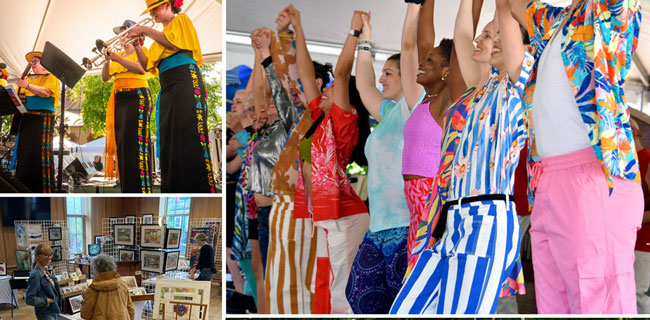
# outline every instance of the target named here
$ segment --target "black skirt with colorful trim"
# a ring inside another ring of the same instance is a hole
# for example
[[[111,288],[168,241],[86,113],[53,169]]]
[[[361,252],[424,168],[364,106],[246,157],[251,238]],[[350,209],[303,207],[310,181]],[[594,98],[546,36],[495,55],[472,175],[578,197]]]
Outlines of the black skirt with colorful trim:
[[[160,97],[158,138],[160,142],[161,192],[166,193],[212,193],[216,192],[209,145],[207,122],[207,113],[206,90],[201,73],[197,66],[193,64],[176,66],[160,74],[161,93]]]
[[[152,105],[149,88],[130,88],[116,91],[115,96],[115,134],[121,193],[152,193],[152,185],[149,148],[150,128],[150,117]]]
[[[35,193],[50,193],[53,189],[54,174],[53,163],[53,146],[52,142],[54,122],[54,113],[50,111],[29,111],[22,115],[20,125],[17,146],[16,178],[20,181],[31,191]]]

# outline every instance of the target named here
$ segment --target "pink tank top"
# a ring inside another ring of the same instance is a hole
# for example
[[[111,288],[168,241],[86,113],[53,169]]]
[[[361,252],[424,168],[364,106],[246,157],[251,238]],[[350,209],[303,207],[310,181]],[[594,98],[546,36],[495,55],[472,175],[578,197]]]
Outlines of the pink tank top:
[[[431,115],[429,109],[429,103],[417,105],[413,112],[406,122],[404,129],[404,147],[402,159],[403,166],[402,171],[402,175],[417,175],[425,177],[435,177],[439,166],[440,160],[442,133],[442,129]]]

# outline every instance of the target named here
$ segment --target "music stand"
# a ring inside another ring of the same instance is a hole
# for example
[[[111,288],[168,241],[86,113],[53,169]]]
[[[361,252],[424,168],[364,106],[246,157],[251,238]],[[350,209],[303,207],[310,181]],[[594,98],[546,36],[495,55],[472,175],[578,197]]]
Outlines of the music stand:
[[[63,85],[61,87],[61,91],[59,137],[59,151],[63,150],[63,143],[65,128],[64,118],[65,110],[65,85],[72,89],[85,73],[87,71],[79,65],[62,51],[55,46],[51,42],[46,41],[41,61],[41,65],[49,71],[53,75],[59,79]],[[62,192],[63,152],[58,152],[58,171],[57,188],[58,192]]]
[[[5,116],[3,115],[19,114],[20,112],[18,108],[17,109],[17,104],[20,104],[21,102],[14,100],[18,98],[13,94],[13,90],[11,88],[7,88],[0,86],[0,115]]]

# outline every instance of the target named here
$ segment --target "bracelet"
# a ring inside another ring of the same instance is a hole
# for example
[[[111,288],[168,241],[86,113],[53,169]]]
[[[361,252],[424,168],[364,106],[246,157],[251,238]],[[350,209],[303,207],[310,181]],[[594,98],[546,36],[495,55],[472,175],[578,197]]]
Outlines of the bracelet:
[[[366,40],[362,39],[357,41],[359,42],[357,43],[361,44],[365,44],[372,45],[372,44],[371,40]]]
[[[368,46],[358,46],[357,49],[359,50],[363,50],[371,52],[372,50],[372,48]]]
[[[351,35],[358,38],[361,32],[358,30],[356,30],[352,29],[351,31],[350,29],[349,35]]]
[[[26,88],[27,89],[29,89],[31,85],[29,82]]]

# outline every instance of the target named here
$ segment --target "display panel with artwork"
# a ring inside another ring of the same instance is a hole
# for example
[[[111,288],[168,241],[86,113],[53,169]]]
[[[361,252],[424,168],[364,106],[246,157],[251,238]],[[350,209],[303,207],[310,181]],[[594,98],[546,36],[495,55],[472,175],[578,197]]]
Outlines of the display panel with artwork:
[[[97,244],[89,244],[88,247],[88,254],[91,256],[95,256],[101,253],[101,245]]]
[[[134,261],[135,259],[135,250],[121,249],[119,251],[119,261]]]
[[[160,273],[164,273],[165,261],[165,253],[161,251],[144,250],[140,250],[141,268],[142,271],[146,271]]]
[[[166,236],[166,241],[165,248],[170,249],[177,249],[180,247],[181,229],[167,229]]]
[[[17,270],[31,270],[31,251],[17,250],[15,252],[16,256]]]
[[[27,248],[27,237],[26,228],[24,224],[17,224],[15,225],[16,239],[17,243],[16,244],[18,248]]]
[[[114,241],[115,245],[122,245],[135,246],[135,224],[114,224]]]
[[[72,297],[71,297],[67,300],[69,300],[71,314],[73,314],[78,312],[81,310],[83,301],[83,296],[81,295],[77,295]]]
[[[62,228],[60,227],[50,227],[49,229],[48,227],[48,232],[49,240],[51,241],[55,241],[62,240]]]
[[[165,271],[169,271],[177,269],[180,252],[178,251],[174,251],[172,252],[168,252],[166,253],[165,264]]]
[[[154,301],[153,318],[160,319],[163,317],[163,304],[165,311],[165,318],[172,319],[199,320],[197,319],[209,318],[210,281],[191,281],[191,282],[179,280],[157,280],[155,290]],[[190,306],[189,304],[175,304],[170,302],[173,301],[181,301],[196,304],[203,304],[207,307]],[[190,307],[192,312],[190,318]]]
[[[62,246],[51,246],[52,252],[52,262],[58,262],[63,260]]]
[[[135,276],[122,276],[121,278],[125,283],[127,287],[127,288],[131,289],[132,288],[137,288],[138,286]]]
[[[140,234],[141,238],[140,245],[141,247],[154,248],[164,248],[165,242],[164,244],[165,228],[158,225],[141,225]]]

